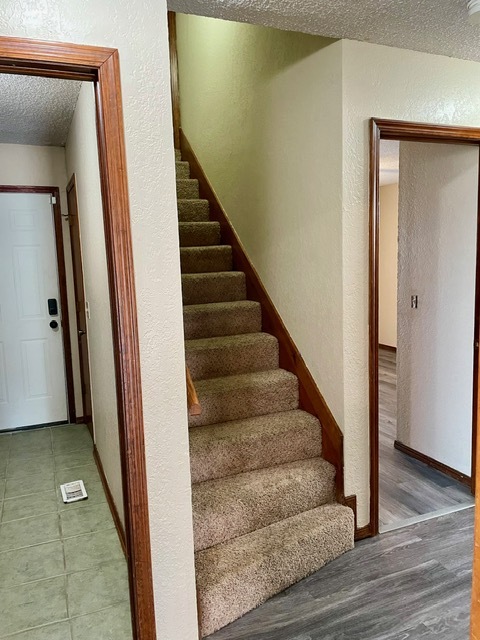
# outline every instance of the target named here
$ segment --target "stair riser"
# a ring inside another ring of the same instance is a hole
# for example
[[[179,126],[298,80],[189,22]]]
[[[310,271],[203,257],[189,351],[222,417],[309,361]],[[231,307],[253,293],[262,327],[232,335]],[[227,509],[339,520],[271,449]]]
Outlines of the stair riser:
[[[298,408],[298,379],[290,378],[277,382],[254,387],[240,388],[235,391],[213,394],[203,393],[202,381],[196,383],[196,387],[202,409],[201,416],[190,416],[189,423],[191,427],[213,424],[284,411],[288,411]]]
[[[209,278],[205,277],[185,276],[182,277],[182,283],[183,305],[245,300],[246,298],[246,290],[245,275],[242,273],[232,273],[227,276],[223,274],[219,275],[215,274]]]
[[[274,340],[269,340],[259,345],[255,344],[249,345],[243,343],[237,347],[199,350],[192,351],[187,349],[186,358],[193,380],[205,379],[231,375],[270,370],[278,368],[279,356],[278,342]]]
[[[181,151],[179,149],[175,149],[175,159],[176,161],[180,161],[181,159]]]
[[[254,307],[250,307],[238,310],[215,310],[201,311],[184,309],[184,329],[185,339],[196,339],[228,335],[237,335],[257,332],[261,330],[261,309],[259,305]]]
[[[180,199],[177,201],[178,209],[179,222],[204,222],[209,221],[209,206],[207,200],[192,200],[186,199],[182,200]]]
[[[205,484],[193,485],[193,514],[195,551],[206,549],[265,527],[277,522],[334,501],[334,468],[324,464],[321,473],[316,474],[313,467],[309,473],[296,480],[281,478],[277,484],[257,492],[252,488],[251,493],[244,494],[241,500],[231,500],[219,510],[214,503],[205,507],[199,498]],[[233,489],[232,496],[236,493]],[[230,480],[236,480],[235,476]]]
[[[221,241],[219,224],[214,222],[202,222],[198,223],[181,223],[179,227],[180,247],[199,247],[204,246],[219,245]]]
[[[189,179],[181,179],[176,181],[177,194],[177,198],[188,199],[192,199],[199,198],[199,186],[197,180]]]
[[[203,638],[225,626],[261,604],[269,598],[322,568],[327,563],[353,548],[353,512],[346,509],[316,529],[311,529],[303,535],[290,536],[288,530],[283,535],[274,553],[258,553],[241,567],[236,567],[236,571],[226,571],[223,580],[212,584],[208,583],[208,567],[218,562],[215,548],[196,553],[196,566],[201,634]]]
[[[176,178],[179,179],[186,179],[190,178],[190,168],[188,163],[186,162],[176,161]]]
[[[180,252],[181,262],[181,270],[183,274],[221,272],[232,270],[232,251],[230,246],[218,246],[199,249],[195,248],[182,248]]]
[[[274,434],[268,434],[262,438],[249,435],[232,442],[225,439],[217,439],[213,436],[207,439],[202,437],[202,428],[192,429],[190,433],[190,454],[192,483],[197,483],[229,476],[271,466],[283,464],[297,460],[304,460],[321,456],[322,452],[321,437],[321,429],[319,425],[308,426],[301,428],[294,425],[289,432],[282,433],[280,439]]]

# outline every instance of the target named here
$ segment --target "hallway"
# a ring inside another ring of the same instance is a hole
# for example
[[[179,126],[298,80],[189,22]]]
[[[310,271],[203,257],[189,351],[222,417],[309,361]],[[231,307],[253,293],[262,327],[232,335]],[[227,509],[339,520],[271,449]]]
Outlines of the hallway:
[[[332,562],[324,568],[210,637],[211,640],[458,640],[467,640],[469,627],[473,540],[473,509],[468,509],[356,543],[354,550]]]
[[[380,348],[379,353],[379,427],[380,441],[379,445],[380,457],[380,530],[384,531],[418,521],[420,517],[434,512],[464,508],[474,504],[474,499],[468,487],[448,476],[422,463],[395,449],[394,444],[396,437],[396,387],[397,383],[396,368],[396,353]]]
[[[22,431],[0,435],[0,638],[13,638],[17,640],[131,640],[131,633],[127,568],[117,533],[92,453],[92,438],[84,425],[65,426]],[[64,505],[61,497],[60,484],[83,478],[88,495],[87,500]]]

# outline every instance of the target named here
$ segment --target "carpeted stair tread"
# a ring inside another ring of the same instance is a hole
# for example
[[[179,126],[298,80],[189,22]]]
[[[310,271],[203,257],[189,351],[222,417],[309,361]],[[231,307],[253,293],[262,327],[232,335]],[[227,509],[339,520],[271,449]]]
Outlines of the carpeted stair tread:
[[[258,371],[264,371],[277,368],[279,363],[279,349],[277,339],[269,334],[260,332],[251,334],[190,340],[185,342],[186,360],[193,380],[212,378]]]
[[[177,200],[178,216],[180,222],[200,222],[209,220],[209,204],[207,200],[199,199],[191,199],[185,198]]]
[[[234,335],[261,331],[261,307],[259,302],[244,300],[229,302],[222,302],[184,306],[183,312],[185,340],[227,335]]]
[[[184,161],[176,160],[175,166],[176,170],[176,178],[178,179],[185,178],[189,178],[190,176],[190,168],[189,163]]]
[[[232,250],[231,246],[225,245],[217,245],[219,246],[185,247],[180,248],[181,268],[182,273],[203,273],[228,271],[232,269]]]
[[[294,410],[278,413],[214,425],[199,427],[190,430],[190,454],[192,483],[201,482],[298,460],[304,460],[320,456],[322,452],[322,435],[320,423],[313,415],[300,410]]]
[[[196,553],[196,571],[199,603],[201,636],[207,636],[260,605],[269,598],[318,570],[326,564],[353,547],[354,518],[352,509],[336,504],[322,506],[270,525],[264,528],[214,547]]]
[[[179,227],[180,247],[197,247],[211,245],[216,245],[220,244],[220,224],[217,222],[209,222],[180,222]]]
[[[181,160],[181,150],[177,149],[175,149],[175,160],[177,161]]]
[[[176,182],[177,198],[184,198],[193,199],[199,197],[199,184],[197,179],[187,178],[189,179],[177,179]]]
[[[307,511],[334,500],[334,488],[335,469],[331,464],[321,458],[314,458],[261,469],[192,485],[192,497],[195,551],[202,550],[246,534],[302,512]]]
[[[189,423],[191,427],[219,423],[251,417],[286,411],[298,408],[299,395],[298,380],[292,373],[281,369],[267,371],[228,376],[206,380],[198,380],[195,385],[202,411],[199,416],[190,416]]]
[[[182,274],[182,292],[184,305],[245,300],[246,296],[246,285],[245,274],[242,272],[229,271],[223,272],[188,274]]]

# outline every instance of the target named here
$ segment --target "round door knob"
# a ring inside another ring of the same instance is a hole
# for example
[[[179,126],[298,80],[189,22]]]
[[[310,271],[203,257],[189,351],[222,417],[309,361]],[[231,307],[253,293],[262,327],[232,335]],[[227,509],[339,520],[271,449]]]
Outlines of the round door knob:
[[[53,320],[49,323],[49,326],[53,329],[59,328],[57,327],[59,326],[57,321]]]
[[[86,334],[86,331],[84,330],[78,330],[78,334],[80,337]]]

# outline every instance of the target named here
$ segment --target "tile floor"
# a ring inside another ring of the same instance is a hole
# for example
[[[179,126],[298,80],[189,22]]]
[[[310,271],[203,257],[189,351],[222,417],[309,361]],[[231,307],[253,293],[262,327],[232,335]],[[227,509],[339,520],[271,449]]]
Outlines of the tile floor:
[[[0,435],[0,637],[15,640],[132,640],[126,563],[92,454],[92,442],[86,426],[70,425]],[[89,496],[88,500],[70,504],[62,503],[59,484],[79,479],[83,479]]]

